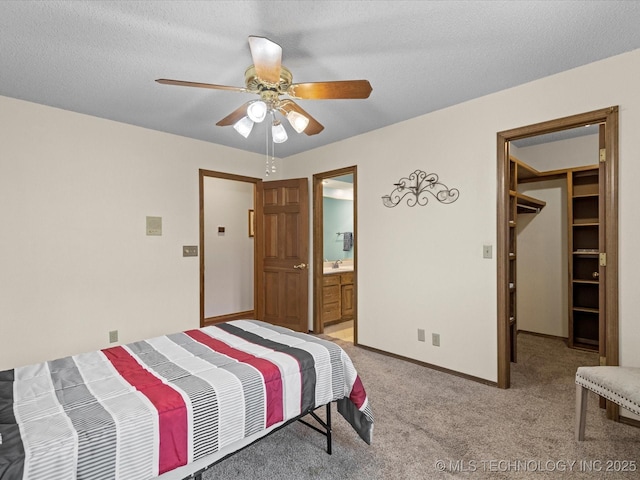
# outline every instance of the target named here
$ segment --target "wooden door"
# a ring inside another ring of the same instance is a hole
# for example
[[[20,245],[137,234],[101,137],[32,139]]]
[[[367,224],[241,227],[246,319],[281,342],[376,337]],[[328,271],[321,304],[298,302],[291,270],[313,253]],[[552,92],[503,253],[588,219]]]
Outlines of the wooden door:
[[[259,318],[267,322],[303,332],[308,332],[308,283],[309,243],[308,182],[306,178],[268,182],[260,182],[257,191],[256,213],[257,221],[257,237],[259,241],[258,262],[257,309]]]

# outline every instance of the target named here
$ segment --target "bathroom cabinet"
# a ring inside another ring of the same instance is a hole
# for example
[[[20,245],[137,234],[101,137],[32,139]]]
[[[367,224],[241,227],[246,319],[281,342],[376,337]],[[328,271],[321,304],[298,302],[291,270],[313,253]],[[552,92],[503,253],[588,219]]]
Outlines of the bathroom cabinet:
[[[331,273],[323,275],[322,308],[322,321],[325,326],[331,324],[352,319],[354,310],[354,295],[353,272],[341,272]]]

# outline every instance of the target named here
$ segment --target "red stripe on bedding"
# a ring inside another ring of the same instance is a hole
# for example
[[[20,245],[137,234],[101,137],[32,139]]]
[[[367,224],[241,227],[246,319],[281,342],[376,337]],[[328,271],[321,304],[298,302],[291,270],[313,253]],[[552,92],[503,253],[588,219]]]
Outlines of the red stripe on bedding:
[[[102,351],[123,378],[150,400],[158,412],[160,444],[159,451],[159,473],[161,474],[188,463],[188,441],[187,410],[182,396],[175,390],[143,367],[123,347],[111,347]]]
[[[280,422],[284,419],[283,396],[283,387],[281,373],[279,367],[268,360],[262,359],[243,351],[235,349],[222,341],[214,338],[199,330],[192,330],[184,332],[195,340],[205,345],[219,353],[225,355],[238,361],[252,366],[260,372],[264,380],[266,395],[266,426],[268,427],[276,423]]]
[[[359,376],[357,376],[352,387],[349,397],[350,399],[355,405],[359,409],[361,409],[367,397],[364,387]]]

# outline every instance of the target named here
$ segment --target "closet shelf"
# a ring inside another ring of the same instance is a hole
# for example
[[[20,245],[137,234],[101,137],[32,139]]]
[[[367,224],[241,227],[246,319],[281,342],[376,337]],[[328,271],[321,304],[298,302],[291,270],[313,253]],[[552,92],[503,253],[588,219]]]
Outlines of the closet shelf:
[[[599,257],[600,255],[600,250],[596,249],[592,249],[594,250],[577,250],[573,252],[574,255],[578,257]]]
[[[517,213],[538,213],[546,206],[546,202],[517,192],[512,192],[516,198],[517,209]]]
[[[573,306],[572,309],[574,311],[584,312],[591,313],[599,313],[599,310],[596,308],[585,307],[577,306]]]

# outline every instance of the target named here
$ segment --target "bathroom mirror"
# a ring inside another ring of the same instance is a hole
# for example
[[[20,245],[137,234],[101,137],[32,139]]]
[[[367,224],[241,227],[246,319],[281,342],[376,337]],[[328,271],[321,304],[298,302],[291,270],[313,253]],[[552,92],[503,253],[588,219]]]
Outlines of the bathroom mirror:
[[[326,261],[334,262],[353,259],[353,229],[354,222],[353,213],[353,173],[340,176],[329,178],[323,180],[323,256]]]

